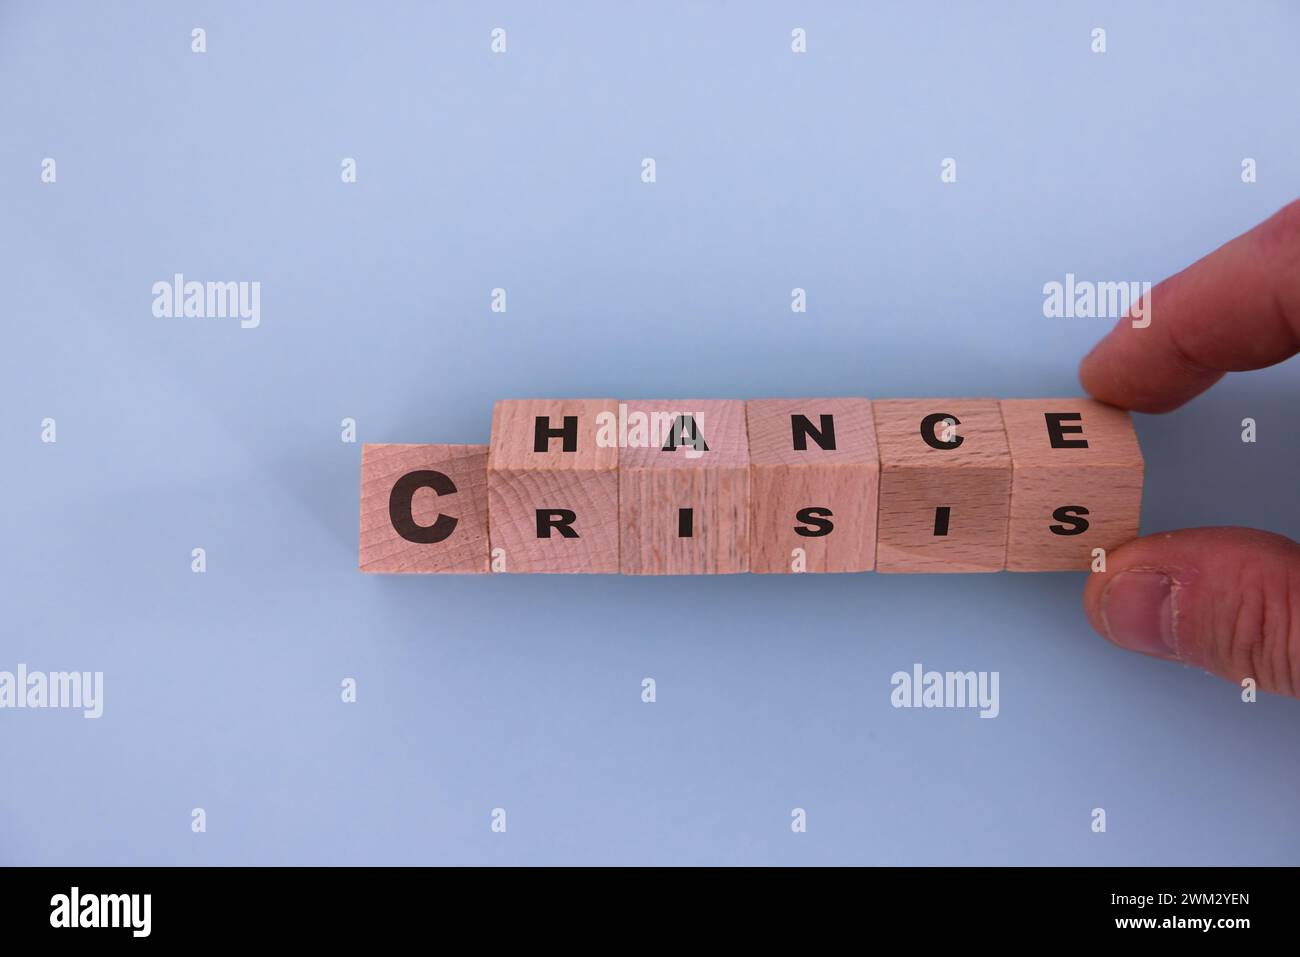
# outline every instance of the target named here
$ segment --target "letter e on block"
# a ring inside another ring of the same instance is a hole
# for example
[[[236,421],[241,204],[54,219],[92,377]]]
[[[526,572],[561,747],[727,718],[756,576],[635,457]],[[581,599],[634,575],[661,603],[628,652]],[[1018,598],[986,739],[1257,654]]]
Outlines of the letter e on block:
[[[487,475],[488,447],[479,445],[365,444],[362,448],[359,568],[366,573],[488,573]]]
[[[1138,536],[1145,465],[1129,413],[1087,398],[1067,399],[1013,399],[1000,402],[1013,460],[1013,474],[1007,567],[1011,572],[1089,570],[1093,548],[1113,549]]]
[[[612,399],[502,400],[494,406],[488,473],[491,548],[504,550],[507,571],[525,573],[617,573],[619,569],[618,508],[618,446],[597,444],[601,414],[617,418],[617,403]]]

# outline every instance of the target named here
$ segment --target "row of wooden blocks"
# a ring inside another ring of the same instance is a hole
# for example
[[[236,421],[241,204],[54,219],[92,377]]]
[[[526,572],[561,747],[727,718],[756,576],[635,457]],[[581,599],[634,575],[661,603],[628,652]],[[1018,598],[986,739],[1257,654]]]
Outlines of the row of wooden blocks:
[[[500,401],[494,407],[490,446],[367,444],[362,453],[360,568],[367,573],[605,573],[646,574],[1037,571],[1088,569],[1097,555],[1138,535],[1144,463],[1128,413],[1087,399],[829,399],[618,401],[589,399]]]

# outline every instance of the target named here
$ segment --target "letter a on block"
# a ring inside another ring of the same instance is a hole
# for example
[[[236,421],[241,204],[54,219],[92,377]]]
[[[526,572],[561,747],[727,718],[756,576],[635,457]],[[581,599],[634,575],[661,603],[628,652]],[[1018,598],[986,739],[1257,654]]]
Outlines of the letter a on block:
[[[619,567],[618,510],[618,447],[597,444],[601,414],[617,418],[617,403],[606,399],[578,399],[570,400],[504,400],[494,406],[488,473],[490,538],[492,550],[503,549],[506,572],[537,573],[618,573]]]
[[[748,570],[749,462],[743,400],[645,400],[626,403],[629,426],[626,445],[620,449],[619,494],[622,570],[624,574],[689,574],[740,573]]]
[[[995,572],[1005,567],[1011,481],[1011,459],[997,399],[952,399],[876,400],[873,404],[881,462],[881,480],[877,554],[877,572]]]
[[[1007,569],[1013,571],[1089,570],[1093,548],[1111,550],[1138,535],[1144,473],[1144,463],[1129,413],[1088,399],[1004,399],[1001,404],[1013,462],[1013,475]]]
[[[365,444],[362,449],[359,566],[362,572],[399,573],[488,573],[487,475],[488,447],[475,445]]]
[[[871,401],[864,398],[766,399],[746,402],[751,470],[750,571],[756,573],[790,573],[795,549],[802,549],[806,572],[863,572],[874,568],[880,466]]]

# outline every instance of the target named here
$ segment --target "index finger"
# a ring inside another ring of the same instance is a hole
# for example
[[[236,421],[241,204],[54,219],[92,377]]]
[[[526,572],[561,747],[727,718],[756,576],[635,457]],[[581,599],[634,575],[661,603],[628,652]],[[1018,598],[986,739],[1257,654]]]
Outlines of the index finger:
[[[1300,351],[1300,201],[1294,201],[1268,219],[1153,288],[1145,308],[1151,323],[1138,328],[1126,317],[1082,360],[1079,373],[1082,385],[1093,397],[1110,404],[1142,412],[1169,412],[1213,385],[1226,372],[1258,369],[1281,362]]]

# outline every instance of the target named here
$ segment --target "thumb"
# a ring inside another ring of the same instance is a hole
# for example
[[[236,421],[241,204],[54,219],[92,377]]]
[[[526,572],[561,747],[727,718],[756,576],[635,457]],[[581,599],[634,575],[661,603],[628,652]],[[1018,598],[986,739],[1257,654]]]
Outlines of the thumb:
[[[1261,690],[1300,696],[1300,545],[1280,535],[1251,529],[1226,527],[1183,530],[1136,539],[1107,556],[1107,572],[1090,575],[1083,599],[1090,622],[1102,635],[1121,647],[1199,667],[1237,683],[1250,676]]]

